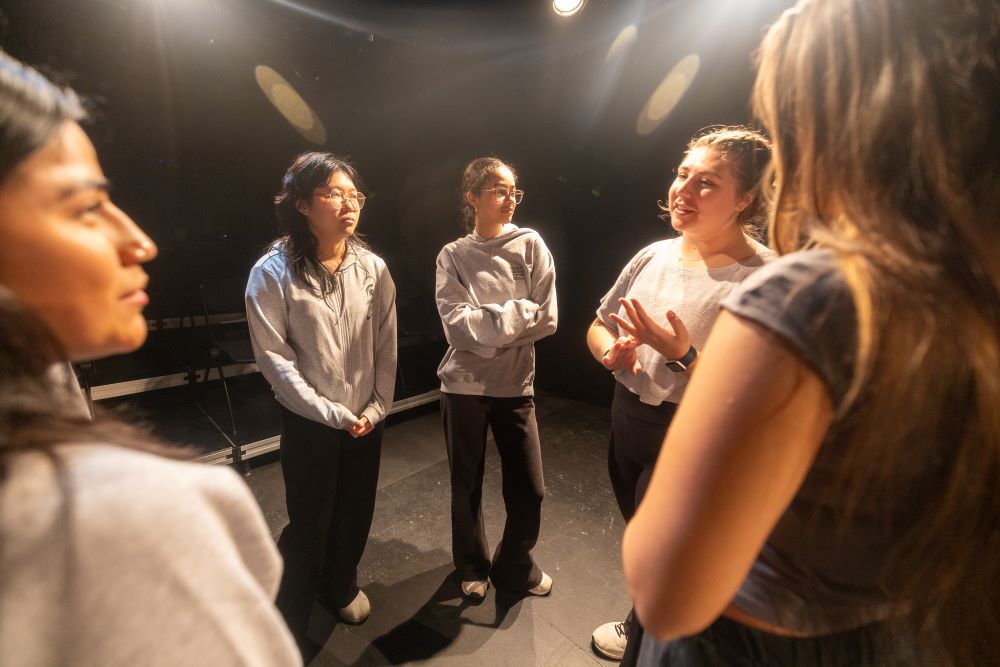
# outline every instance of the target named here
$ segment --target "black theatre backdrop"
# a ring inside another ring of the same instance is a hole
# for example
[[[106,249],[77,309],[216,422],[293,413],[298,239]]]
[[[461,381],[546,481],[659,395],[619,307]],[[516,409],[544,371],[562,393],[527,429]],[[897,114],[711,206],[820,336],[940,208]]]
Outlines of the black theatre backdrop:
[[[401,328],[416,332],[439,328],[433,301],[434,260],[439,247],[461,234],[456,221],[457,183],[466,160],[491,153],[515,165],[526,196],[515,222],[539,229],[557,260],[560,332],[538,345],[538,386],[563,395],[603,402],[610,394],[610,380],[585,351],[584,334],[598,300],[636,249],[669,233],[656,208],[689,136],[707,124],[746,122],[753,48],[788,0],[590,0],[577,17],[557,18],[549,2],[374,0],[343,2],[308,0],[4,0],[0,36],[3,49],[70,84],[94,102],[96,120],[90,128],[118,201],[160,244],[160,256],[151,266],[151,316],[170,317],[196,312],[196,286],[202,278],[244,274],[276,233],[270,201],[291,158],[305,149],[328,150],[350,156],[363,174],[369,199],[359,228],[389,265],[397,284]],[[321,145],[304,138],[268,101],[254,75],[260,65],[273,69],[308,103],[326,131]],[[678,62],[694,53],[699,67],[685,95],[656,129],[641,137],[636,123],[647,102]]]

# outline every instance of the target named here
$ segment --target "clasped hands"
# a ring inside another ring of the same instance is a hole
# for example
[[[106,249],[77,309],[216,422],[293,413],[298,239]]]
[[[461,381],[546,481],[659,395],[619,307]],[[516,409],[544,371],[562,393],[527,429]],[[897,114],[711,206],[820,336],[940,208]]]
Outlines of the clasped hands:
[[[374,428],[370,421],[366,416],[362,416],[349,426],[347,430],[350,435],[355,438],[359,438],[364,436],[371,432]]]
[[[610,370],[628,370],[635,376],[642,370],[636,354],[637,347],[642,344],[647,344],[668,360],[678,359],[684,356],[690,347],[690,338],[684,323],[674,311],[668,310],[666,314],[666,328],[649,316],[637,299],[618,299],[628,318],[627,320],[614,313],[609,317],[629,335],[619,337],[601,360],[603,365]]]

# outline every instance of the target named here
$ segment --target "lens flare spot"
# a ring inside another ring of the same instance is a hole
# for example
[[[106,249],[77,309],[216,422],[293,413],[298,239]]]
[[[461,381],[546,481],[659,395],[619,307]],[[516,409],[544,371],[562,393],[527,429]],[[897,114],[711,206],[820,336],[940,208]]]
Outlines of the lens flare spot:
[[[255,78],[262,91],[269,101],[300,135],[315,144],[322,144],[326,142],[327,134],[322,122],[311,108],[292,86],[289,82],[273,69],[264,65],[258,65],[255,69]]]
[[[679,61],[670,71],[652,94],[639,115],[636,126],[636,132],[641,136],[648,135],[657,129],[677,105],[692,83],[698,71],[700,64],[700,57],[696,54],[690,54]]]
[[[637,39],[637,27],[634,25],[628,25],[620,32],[610,47],[605,58],[606,63],[610,62],[627,53],[630,48],[634,45]]]

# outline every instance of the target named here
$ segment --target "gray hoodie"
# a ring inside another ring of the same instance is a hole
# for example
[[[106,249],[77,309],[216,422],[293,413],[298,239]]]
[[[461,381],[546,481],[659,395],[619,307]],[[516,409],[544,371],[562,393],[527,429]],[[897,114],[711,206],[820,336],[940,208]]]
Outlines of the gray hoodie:
[[[255,357],[259,368],[272,387],[280,404],[301,416],[342,430],[364,415],[374,425],[386,416],[392,404],[397,361],[395,287],[384,261],[369,251],[349,248],[342,264],[334,274],[335,291],[321,299],[310,289],[296,281],[280,245],[264,255],[251,270],[246,291],[246,307]]]
[[[533,394],[534,364],[534,342],[555,332],[557,325],[557,307],[554,264],[551,255],[537,232],[508,223],[499,236],[487,240],[475,232],[446,245],[437,256],[436,287],[436,302],[449,347],[438,369],[442,392],[500,397],[529,396]]]

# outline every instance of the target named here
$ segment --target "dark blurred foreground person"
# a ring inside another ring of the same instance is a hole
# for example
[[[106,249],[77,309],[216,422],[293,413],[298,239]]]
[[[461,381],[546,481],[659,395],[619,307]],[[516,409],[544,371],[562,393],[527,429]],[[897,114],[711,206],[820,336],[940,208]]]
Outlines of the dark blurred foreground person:
[[[946,6],[930,0],[806,0],[784,14],[763,40],[753,108],[773,140],[772,242],[783,257],[750,277],[726,301],[664,444],[646,495],[626,531],[623,546],[625,571],[638,615],[647,631],[639,659],[643,665],[1000,665],[1000,159],[1000,126],[995,122],[1000,94],[1000,6],[993,0],[960,0]]]
[[[300,665],[295,645],[273,603],[282,565],[261,513],[250,491],[232,470],[179,461],[178,452],[152,442],[147,434],[107,418],[90,421],[67,363],[135,350],[145,340],[146,275],[140,265],[156,256],[156,246],[112,201],[93,146],[77,122],[84,114],[74,93],[56,88],[36,72],[0,52],[0,564],[0,661],[5,665]]]

